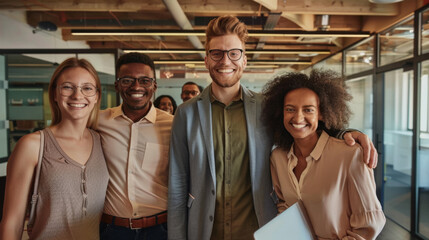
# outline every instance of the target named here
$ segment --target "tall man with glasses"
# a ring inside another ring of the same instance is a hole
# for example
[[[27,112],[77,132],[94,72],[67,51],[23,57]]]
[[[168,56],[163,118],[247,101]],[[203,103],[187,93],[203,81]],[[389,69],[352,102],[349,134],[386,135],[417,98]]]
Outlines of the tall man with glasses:
[[[272,146],[272,137],[261,121],[262,96],[247,89],[240,84],[240,79],[247,64],[247,59],[245,54],[246,26],[233,16],[223,16],[211,21],[206,30],[206,51],[205,64],[213,81],[201,94],[178,107],[173,124],[170,148],[170,165],[168,199],[168,239],[206,240],[211,239],[253,239],[253,232],[276,216],[276,197],[273,191],[270,174],[269,158]],[[361,145],[369,151],[371,143],[365,142]],[[367,140],[366,135],[354,133],[360,137]],[[374,156],[369,164],[374,164]]]
[[[118,78],[115,84],[115,89],[121,96],[123,103],[119,106],[105,110],[100,113],[98,130],[101,137],[101,141],[110,176],[110,180],[108,185],[104,210],[100,226],[100,236],[101,240],[118,239],[167,239],[167,213],[168,155],[171,126],[173,116],[154,107],[151,101],[153,95],[157,88],[155,77],[155,69],[153,61],[146,55],[138,53],[128,53],[119,58],[116,65]]]

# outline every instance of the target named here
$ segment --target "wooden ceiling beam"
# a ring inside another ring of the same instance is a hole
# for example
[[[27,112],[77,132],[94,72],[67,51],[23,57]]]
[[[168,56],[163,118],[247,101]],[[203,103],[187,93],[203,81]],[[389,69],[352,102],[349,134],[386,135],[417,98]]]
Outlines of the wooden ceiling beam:
[[[14,3],[0,1],[0,9],[22,9],[32,11],[93,11],[110,12],[108,11],[117,12],[135,12],[147,10],[156,11],[167,11],[165,5],[160,1],[151,1],[129,0],[125,1],[109,0],[78,0],[80,1],[72,0],[59,1],[49,0],[25,0],[21,1],[17,1]]]
[[[255,2],[259,4],[260,4],[265,7],[271,11],[276,11],[278,7],[278,0],[252,0]]]
[[[379,16],[393,16],[399,13],[399,7],[398,3],[390,4],[373,4],[366,0],[343,0],[339,1],[333,0],[289,0],[285,1],[281,0],[278,0],[278,7],[276,11],[281,11],[286,13],[295,14],[309,14],[322,15],[326,14],[329,15],[365,15],[372,16],[370,15]]]
[[[314,24],[314,15],[312,14],[296,14],[283,12],[282,15],[282,17],[286,18],[299,26],[304,30],[310,31],[315,29]]]
[[[185,13],[191,15],[209,15],[216,16],[228,14],[236,15],[243,14],[250,14],[267,13],[270,11],[284,12],[290,14],[342,15],[393,16],[399,14],[399,3],[389,4],[375,4],[371,3],[367,0],[306,0],[277,0],[277,7],[273,0],[207,0],[203,1],[199,0],[181,0],[180,5]],[[0,9],[23,9],[31,11],[68,11],[119,12],[149,12],[153,11],[166,12],[167,9],[161,0],[153,1],[129,0],[124,1],[110,0],[67,0],[63,1],[45,0],[24,0],[15,2],[5,1],[0,1]],[[259,9],[261,5],[264,6],[261,10]],[[407,1],[418,1],[416,0],[404,0]]]

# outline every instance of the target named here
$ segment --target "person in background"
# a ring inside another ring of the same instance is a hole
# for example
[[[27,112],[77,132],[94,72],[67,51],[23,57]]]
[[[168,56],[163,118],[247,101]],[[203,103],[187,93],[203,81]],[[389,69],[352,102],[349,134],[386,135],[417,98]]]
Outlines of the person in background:
[[[376,188],[372,169],[366,166],[363,161],[363,150],[359,145],[349,146],[343,141],[329,136],[326,132],[335,129],[342,129],[347,126],[351,113],[347,103],[353,97],[347,92],[344,80],[336,72],[313,70],[309,77],[301,73],[291,73],[280,76],[267,84],[264,93],[266,99],[262,115],[265,123],[274,134],[274,144],[278,147],[271,153],[271,171],[274,188],[279,200],[277,206],[279,214],[298,201],[302,201],[306,209],[317,239],[375,239],[382,229],[386,220],[376,194]]]
[[[63,62],[56,68],[49,85],[49,98],[52,114],[52,123],[50,127],[44,129],[44,149],[40,175],[39,190],[39,197],[36,207],[36,215],[34,225],[29,235],[30,239],[99,239],[99,223],[103,209],[105,197],[109,176],[101,146],[99,134],[93,130],[97,127],[97,122],[101,97],[101,86],[96,71],[90,63],[83,59],[69,58]],[[0,227],[0,239],[21,240],[29,196],[32,194],[32,185],[40,147],[40,132],[35,132],[22,137],[19,141],[9,159],[7,169],[7,178],[3,218]]]
[[[154,102],[154,106],[171,114],[172,115],[174,115],[177,105],[174,99],[169,95],[162,95],[158,97],[157,97]]]
[[[205,64],[213,81],[201,94],[178,107],[175,114],[171,135],[170,150],[170,164],[168,198],[168,239],[206,240],[211,239],[252,239],[254,231],[272,219],[276,214],[275,198],[271,181],[269,156],[272,148],[272,134],[261,121],[262,95],[249,90],[239,83],[247,63],[245,52],[245,43],[248,34],[246,25],[233,16],[222,16],[210,21],[206,30],[206,51]],[[353,133],[372,154],[372,161],[368,161],[371,166],[376,159],[375,150],[365,134]],[[348,132],[349,141],[355,143]]]
[[[149,56],[139,53],[128,53],[121,56],[117,61],[116,66],[118,78],[115,82],[115,88],[123,100],[120,106],[101,111],[98,130],[100,134],[102,145],[110,175],[110,181],[107,189],[105,205],[100,227],[100,239],[104,240],[115,239],[153,239],[160,240],[167,239],[167,215],[168,155],[171,127],[173,116],[157,108],[152,104],[151,99],[157,88],[154,63]]]
[[[203,87],[202,87],[198,85],[194,82],[188,81],[190,82],[186,82],[182,87],[181,97],[184,103],[185,102],[188,100],[193,98],[198,95],[203,91]]]

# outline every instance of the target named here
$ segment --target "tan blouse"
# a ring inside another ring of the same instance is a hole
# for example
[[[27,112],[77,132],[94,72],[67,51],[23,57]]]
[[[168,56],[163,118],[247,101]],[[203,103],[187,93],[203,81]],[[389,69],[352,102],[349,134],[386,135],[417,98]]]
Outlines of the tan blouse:
[[[315,233],[318,239],[374,239],[381,231],[385,223],[385,217],[376,195],[376,188],[372,170],[363,163],[363,151],[359,145],[351,146],[346,145],[343,141],[331,137],[323,131],[316,145],[310,155],[306,158],[307,166],[298,181],[293,171],[298,160],[294,154],[292,146],[289,152],[278,148],[273,151],[271,157],[271,169],[274,188],[279,199],[277,206],[280,213],[296,202],[301,199],[306,209]]]

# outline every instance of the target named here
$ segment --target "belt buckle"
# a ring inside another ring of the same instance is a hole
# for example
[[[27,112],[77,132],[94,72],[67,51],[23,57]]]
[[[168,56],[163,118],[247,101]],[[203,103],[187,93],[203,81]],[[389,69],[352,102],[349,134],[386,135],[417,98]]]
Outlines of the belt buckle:
[[[137,228],[133,227],[132,219],[133,220],[132,218],[129,218],[129,226],[131,230],[137,230],[141,228]]]

